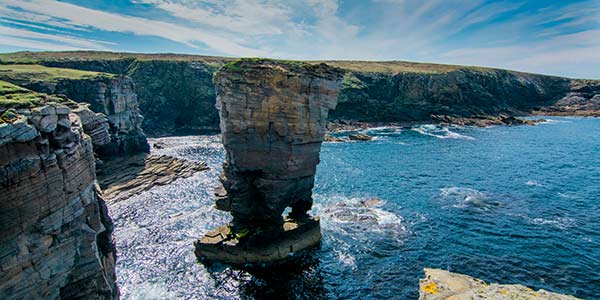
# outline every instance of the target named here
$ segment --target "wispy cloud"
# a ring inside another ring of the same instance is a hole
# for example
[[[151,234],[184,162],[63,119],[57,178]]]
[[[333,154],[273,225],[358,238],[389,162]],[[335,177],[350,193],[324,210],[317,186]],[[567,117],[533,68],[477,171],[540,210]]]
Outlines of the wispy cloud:
[[[204,31],[171,23],[112,13],[91,9],[68,3],[45,0],[28,1],[20,0],[6,0],[3,4],[9,8],[18,8],[12,10],[13,15],[20,16],[20,10],[24,11],[23,16],[42,15],[36,19],[44,19],[51,20],[57,18],[63,20],[57,26],[64,25],[65,28],[74,27],[89,27],[104,31],[132,33],[138,35],[156,36],[182,43],[194,48],[199,48],[198,42],[210,48],[231,55],[263,55],[267,52],[241,45],[230,39],[208,33]]]
[[[0,4],[0,35],[11,38],[1,40],[0,44],[24,48],[57,50],[67,48],[108,49],[127,49],[136,43],[139,49],[155,52],[179,45],[184,51],[208,54],[242,56],[266,56],[299,59],[349,59],[430,61],[434,62],[492,66],[572,76],[599,77],[600,17],[600,2],[595,0],[553,1],[497,0],[388,0],[354,1],[330,0],[134,0],[105,3],[102,7],[110,7],[110,11],[98,9],[97,2],[70,3],[47,0],[2,0]],[[159,42],[148,44],[146,37],[158,37]]]

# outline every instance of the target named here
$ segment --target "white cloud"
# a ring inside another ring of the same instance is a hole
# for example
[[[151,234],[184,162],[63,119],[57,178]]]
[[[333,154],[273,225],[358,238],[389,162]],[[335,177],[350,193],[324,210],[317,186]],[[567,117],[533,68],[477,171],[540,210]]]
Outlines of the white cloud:
[[[6,45],[24,48],[28,49],[43,50],[65,51],[80,50],[80,47],[76,47],[54,43],[50,43],[46,42],[27,39],[23,38],[8,36],[4,35],[0,33],[0,40],[2,45]]]
[[[0,25],[0,33],[4,35],[11,36],[23,39],[38,39],[52,41],[57,42],[82,49],[107,50],[106,45],[113,45],[116,43],[95,40],[80,38],[72,36],[60,34],[47,34],[29,30],[8,27]]]
[[[268,52],[244,46],[235,42],[231,39],[211,34],[201,30],[162,21],[151,20],[142,18],[111,13],[87,8],[67,3],[45,0],[26,1],[22,0],[6,0],[3,4],[9,7],[13,7],[25,10],[27,15],[38,14],[48,19],[57,18],[64,21],[59,24],[78,27],[89,27],[106,31],[132,33],[138,35],[157,36],[193,47],[198,48],[197,43],[201,43],[219,52],[226,54],[244,56],[265,56]],[[12,10],[12,14],[19,14],[19,10]]]
[[[0,26],[0,34],[11,39],[0,43],[6,45],[29,43],[32,48],[59,47],[101,49],[116,46],[89,38],[96,31],[127,33],[142,36],[155,36],[196,48],[204,54],[224,54],[236,56],[266,56],[282,58],[304,59],[411,60],[489,66],[577,76],[597,77],[598,50],[600,46],[600,1],[590,0],[567,4],[560,2],[544,2],[539,9],[531,9],[528,2],[475,0],[374,0],[370,1],[312,0],[130,0],[145,7],[136,16],[106,12],[68,3],[48,0],[0,0],[0,21],[7,26]],[[583,60],[589,60],[589,67],[582,64]],[[583,71],[573,69],[573,65],[580,66]]]

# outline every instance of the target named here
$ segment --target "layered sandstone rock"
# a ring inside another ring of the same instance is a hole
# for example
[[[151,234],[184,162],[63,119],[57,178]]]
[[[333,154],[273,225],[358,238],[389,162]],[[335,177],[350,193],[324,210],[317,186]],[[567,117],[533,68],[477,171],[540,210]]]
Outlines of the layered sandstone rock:
[[[546,299],[559,300],[577,300],[574,296],[565,295],[549,292],[543,289],[536,291],[522,285],[512,284],[487,284],[482,280],[468,276],[438,269],[424,269],[426,278],[420,280],[420,300],[437,300],[448,299],[459,300],[482,299],[521,299],[542,300]]]
[[[273,261],[315,244],[321,239],[317,220],[308,219],[306,214],[312,204],[312,191],[320,147],[325,135],[328,110],[335,108],[338,89],[343,75],[341,71],[323,64],[319,65],[248,59],[226,65],[214,78],[217,95],[217,107],[220,113],[222,138],[226,153],[226,160],[221,180],[224,188],[218,192],[217,208],[233,214],[233,226],[210,233],[197,244],[196,254],[200,257],[213,258],[235,263]],[[291,208],[290,219],[285,220],[289,231],[285,228],[282,214],[286,208]],[[248,251],[254,253],[257,245],[262,250],[251,256]],[[298,237],[288,240],[296,232]]]
[[[117,76],[109,74],[30,65],[9,65],[3,67],[0,78],[37,92],[56,95],[62,95],[81,103],[89,103],[89,109],[95,113],[91,114],[84,112],[80,113],[84,126],[84,130],[91,136],[96,152],[102,157],[149,152],[149,146],[145,135],[141,127],[143,121],[134,84],[131,78],[124,76]],[[108,129],[109,135],[105,135]]]
[[[268,60],[243,60],[222,69],[214,78],[217,94],[217,106],[220,112],[222,139],[227,153],[222,182],[228,195],[217,200],[217,208],[231,212],[236,223],[272,223],[281,224],[284,209],[291,206],[293,215],[302,216],[309,210],[312,204],[311,196],[320,148],[325,133],[328,110],[334,108],[342,75],[341,71],[324,65],[289,64]]]
[[[90,104],[90,109],[96,113],[101,113],[105,115],[110,126],[110,143],[98,147],[97,152],[102,156],[113,156],[121,154],[130,154],[142,152],[149,152],[149,146],[145,135],[141,127],[144,118],[140,113],[137,95],[134,91],[134,85],[132,80],[126,76],[110,77],[99,76],[91,79],[60,79],[55,83],[50,84],[42,83],[27,85],[27,87],[40,92],[55,94],[63,94],[78,102],[85,102]]]
[[[63,104],[46,103],[36,108],[1,111],[0,136],[0,299],[114,299],[118,297],[118,290],[115,283],[115,250],[111,235],[113,228],[105,203],[99,195],[95,180],[95,165],[91,139],[83,132],[80,118]],[[27,100],[33,98],[29,92]]]

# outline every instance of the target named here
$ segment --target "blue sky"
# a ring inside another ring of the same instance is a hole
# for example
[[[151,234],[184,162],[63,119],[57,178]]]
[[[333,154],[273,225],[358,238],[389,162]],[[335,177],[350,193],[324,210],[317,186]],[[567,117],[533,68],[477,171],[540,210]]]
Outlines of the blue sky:
[[[0,0],[0,52],[28,50],[67,50],[86,49],[153,53],[162,52],[233,56],[250,56],[303,59],[401,60],[487,66],[582,78],[600,78],[600,0],[563,1],[419,0],[139,0],[99,1]]]

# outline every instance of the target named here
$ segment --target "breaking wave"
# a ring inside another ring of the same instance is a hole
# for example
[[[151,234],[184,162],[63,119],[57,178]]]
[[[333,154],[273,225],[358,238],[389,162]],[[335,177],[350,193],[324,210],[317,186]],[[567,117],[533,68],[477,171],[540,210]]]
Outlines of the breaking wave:
[[[410,129],[421,134],[434,137],[442,139],[456,139],[471,140],[475,140],[475,138],[452,131],[451,131],[449,127],[445,126],[436,125],[430,124],[416,126]]]

